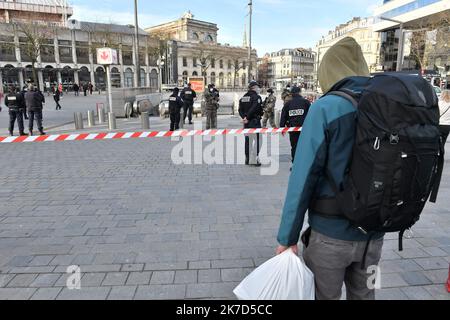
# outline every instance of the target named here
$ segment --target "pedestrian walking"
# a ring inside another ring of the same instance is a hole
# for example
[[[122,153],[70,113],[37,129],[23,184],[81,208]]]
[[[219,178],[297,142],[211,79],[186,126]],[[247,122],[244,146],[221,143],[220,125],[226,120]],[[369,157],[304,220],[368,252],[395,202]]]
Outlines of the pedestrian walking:
[[[259,94],[260,90],[259,84],[255,81],[251,81],[248,86],[248,92],[240,99],[239,104],[239,114],[242,120],[245,129],[252,128],[261,128],[261,118],[264,112],[262,105],[262,99]],[[255,166],[262,166],[261,165],[258,159],[255,163],[250,164],[250,137],[246,135],[245,140],[245,158],[246,156],[245,164]],[[256,152],[258,158],[260,149],[260,134],[256,134]]]
[[[169,103],[170,125],[170,131],[175,131],[179,129],[181,117],[181,110],[183,106],[183,102],[179,96],[179,90],[180,89],[176,88],[173,90],[173,94],[169,97]]]
[[[58,89],[60,96],[63,96],[64,92],[63,94],[63,87],[62,83],[59,83],[58,85]]]
[[[445,145],[446,142],[448,138],[450,131],[450,90],[444,90],[441,95],[440,102],[439,100],[440,116],[440,129],[444,145]]]
[[[24,129],[24,125],[23,112],[24,102],[21,94],[16,92],[16,89],[11,85],[9,92],[5,98],[5,104],[9,110],[9,132],[10,136],[14,136],[14,130],[15,122],[17,121],[20,136],[26,136]]]
[[[78,84],[76,83],[74,83],[73,88],[75,96],[79,96],[79,92],[80,88]]]
[[[210,84],[204,94],[205,103],[206,121],[206,130],[215,129],[217,129],[217,111],[219,107],[220,95],[218,90],[216,89],[214,84]]]
[[[264,115],[263,116],[263,128],[267,128],[267,125],[268,121],[269,121],[272,128],[276,128],[275,117],[275,108],[277,99],[274,93],[273,89],[269,88],[267,91],[268,95],[265,100],[263,104]]]
[[[34,120],[36,120],[39,131],[41,135],[45,135],[45,132],[43,130],[43,103],[45,103],[45,99],[43,95],[39,90],[35,90],[34,85],[30,84],[27,92],[25,95],[25,101],[28,113],[29,113],[29,132],[31,137],[33,134]]]
[[[88,85],[89,84],[85,83],[84,82],[83,86],[84,95],[86,98],[88,90]]]
[[[89,81],[88,88],[90,95],[94,94],[93,93],[93,89],[94,87],[92,83],[90,82]]]
[[[56,90],[54,93],[53,97],[56,104],[56,110],[61,110],[62,108],[59,102],[60,102],[60,96],[61,94],[59,90]]]
[[[280,123],[280,128],[291,127],[302,127],[305,120],[307,116],[311,103],[307,100],[303,98],[300,94],[301,89],[295,85],[291,90],[291,99],[284,106],[281,114]],[[289,135],[290,135],[291,151],[292,163],[294,163],[297,147],[298,141],[300,136],[300,132],[290,132]]]
[[[180,95],[180,96],[183,101],[183,122],[184,124],[187,116],[189,120],[189,124],[193,124],[192,121],[193,110],[194,100],[195,100],[197,96],[196,92],[192,89],[191,83],[189,83],[182,91]]]

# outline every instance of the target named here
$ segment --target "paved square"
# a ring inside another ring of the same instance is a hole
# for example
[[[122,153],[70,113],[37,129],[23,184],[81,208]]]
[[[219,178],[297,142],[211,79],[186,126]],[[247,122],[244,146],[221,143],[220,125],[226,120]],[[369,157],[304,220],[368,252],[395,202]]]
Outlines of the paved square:
[[[289,176],[289,148],[287,138],[281,138],[280,171],[276,176],[261,176],[259,169],[238,165],[173,165],[170,153],[177,142],[166,139],[68,142],[59,143],[0,144],[2,169],[0,173],[0,299],[192,299],[213,298],[234,299],[232,289],[254,268],[273,256],[276,245],[276,236]],[[414,238],[405,240],[405,252],[397,252],[397,235],[387,235],[382,264],[382,289],[377,292],[378,299],[450,299],[444,287],[450,260],[450,170],[448,166],[445,172],[438,204],[428,204],[422,220],[414,229]],[[81,290],[68,290],[66,284],[69,276],[66,272],[69,265],[79,265],[81,269]],[[239,127],[237,118],[225,118],[221,126]]]

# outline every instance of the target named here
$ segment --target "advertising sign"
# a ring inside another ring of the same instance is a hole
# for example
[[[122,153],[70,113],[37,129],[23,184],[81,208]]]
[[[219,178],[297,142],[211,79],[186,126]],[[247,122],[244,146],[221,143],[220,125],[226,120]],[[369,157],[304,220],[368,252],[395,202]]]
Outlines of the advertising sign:
[[[118,57],[117,52],[115,49],[107,48],[98,48],[97,51],[97,63],[103,65],[109,65],[118,64]]]
[[[199,93],[202,93],[205,89],[205,82],[203,77],[192,77],[188,79],[188,82],[191,83],[191,86],[193,90]]]

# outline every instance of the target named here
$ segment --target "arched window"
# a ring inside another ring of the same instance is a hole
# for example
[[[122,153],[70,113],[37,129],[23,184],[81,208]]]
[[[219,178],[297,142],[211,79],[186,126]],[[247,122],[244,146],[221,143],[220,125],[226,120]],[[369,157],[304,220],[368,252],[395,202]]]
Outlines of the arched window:
[[[150,73],[150,87],[153,88],[158,88],[158,74],[157,70],[153,69]]]
[[[97,88],[102,88],[100,89],[105,90],[106,88],[106,80],[105,82],[106,76],[105,71],[103,67],[98,67],[95,71],[95,84]]]
[[[90,73],[87,67],[81,67],[79,71],[79,81],[82,82],[91,82]]]
[[[229,72],[227,76],[227,86],[230,87],[232,86],[232,81],[233,77],[232,79],[232,74]]]
[[[208,42],[214,42],[214,40],[212,36],[210,35],[208,35],[205,37],[205,41]]]
[[[193,40],[199,41],[197,40],[199,40],[199,36],[198,33],[194,32],[192,35]]]
[[[224,86],[224,73],[221,72],[219,75],[219,85],[222,89]]]
[[[195,70],[192,74],[192,76],[196,77],[197,75],[198,77],[198,72],[196,71]]]
[[[215,72],[212,72],[210,76],[211,78],[211,83],[214,84],[215,84],[216,80],[216,76]]]
[[[133,78],[134,76],[133,72],[131,68],[127,68],[124,73],[125,88],[126,87],[132,87],[134,86],[133,82]]]
[[[183,83],[187,83],[188,79],[188,72],[186,71],[184,71],[182,75]]]
[[[147,86],[146,81],[146,74],[145,69],[141,68],[140,71],[140,85],[141,87],[145,87]]]
[[[113,67],[111,70],[111,83],[112,87],[120,88],[121,86],[121,78],[120,73],[118,69],[119,68]]]

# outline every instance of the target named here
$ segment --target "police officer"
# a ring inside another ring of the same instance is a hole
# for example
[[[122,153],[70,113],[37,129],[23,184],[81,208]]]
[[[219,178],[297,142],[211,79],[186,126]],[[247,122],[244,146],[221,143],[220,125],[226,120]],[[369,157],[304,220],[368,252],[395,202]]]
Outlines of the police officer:
[[[291,85],[289,84],[288,83],[286,87],[283,91],[281,97],[283,101],[283,105],[290,101],[292,99],[291,90]]]
[[[268,95],[263,104],[264,113],[263,118],[263,127],[266,128],[267,126],[267,122],[270,121],[270,126],[271,124],[272,128],[276,128],[275,119],[275,107],[277,99],[274,93],[273,89],[269,88],[267,91]]]
[[[27,86],[24,86],[20,92],[21,96],[22,96],[23,106],[22,113],[23,111],[24,118],[25,120],[29,120],[28,115],[28,113],[26,109],[25,96],[25,95],[27,91]]]
[[[179,129],[181,117],[180,113],[183,106],[183,102],[179,96],[179,90],[180,89],[176,88],[173,90],[173,94],[169,97],[169,106],[170,122],[171,120],[170,127],[170,131],[174,131]]]
[[[187,115],[189,120],[189,124],[193,124],[192,121],[193,108],[194,100],[197,96],[196,92],[191,88],[191,83],[189,83],[182,91],[180,96],[183,101],[183,123],[185,122]]]
[[[15,87],[10,86],[8,95],[5,98],[5,104],[9,109],[9,132],[12,137],[13,135],[14,127],[16,120],[18,124],[20,136],[27,136],[24,132],[24,125],[23,112],[24,102],[20,93],[16,93]]]
[[[240,99],[239,106],[239,113],[242,120],[244,124],[244,129],[251,128],[261,128],[261,118],[264,112],[262,105],[262,99],[259,94],[260,90],[259,84],[255,81],[251,81],[248,86],[248,92]],[[245,145],[246,165],[249,165],[250,151],[250,140],[247,135],[245,138]],[[257,134],[257,154],[259,157],[260,141],[260,136],[261,135]],[[257,163],[251,165],[257,166],[261,166],[258,160]]]
[[[204,94],[205,101],[206,121],[206,128],[207,130],[212,129],[217,129],[217,111],[219,107],[219,103],[220,99],[219,91],[216,89],[214,84],[210,84]]]
[[[292,99],[285,104],[282,111],[280,122],[280,128],[289,127],[302,127],[308,112],[311,105],[309,101],[303,98],[300,94],[300,87],[294,86],[291,90]],[[297,146],[298,140],[300,136],[300,132],[290,132],[291,152],[292,158],[292,162],[294,162]]]
[[[25,95],[25,101],[27,109],[29,113],[29,128],[30,136],[34,135],[33,134],[33,130],[34,120],[36,120],[39,131],[41,135],[45,135],[45,132],[43,130],[43,103],[45,103],[45,99],[43,94],[30,83],[28,90]]]

